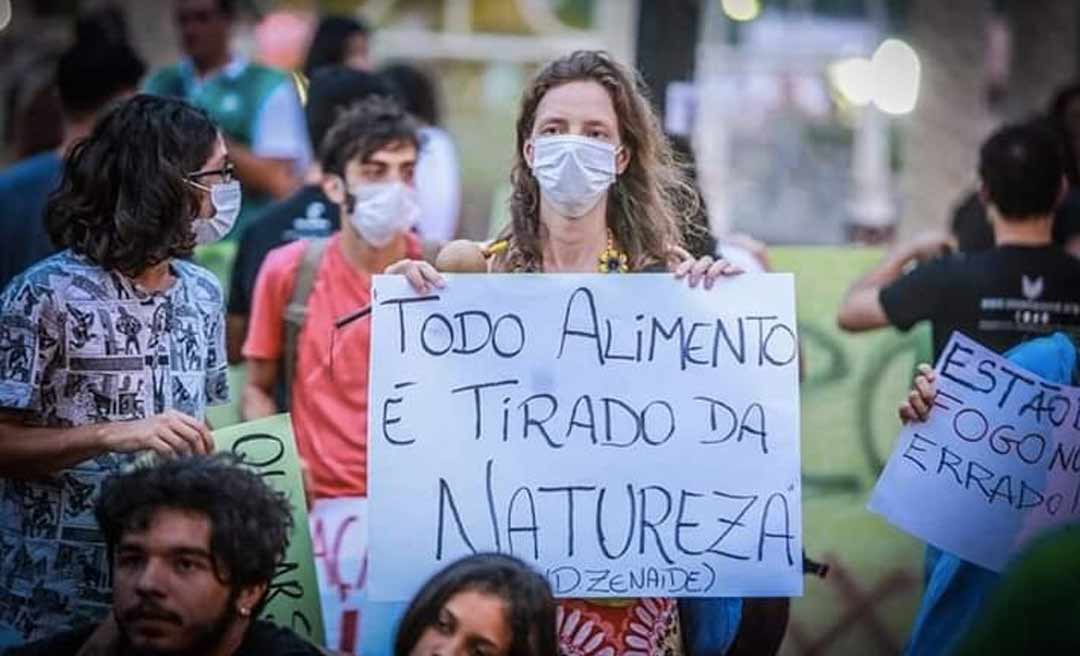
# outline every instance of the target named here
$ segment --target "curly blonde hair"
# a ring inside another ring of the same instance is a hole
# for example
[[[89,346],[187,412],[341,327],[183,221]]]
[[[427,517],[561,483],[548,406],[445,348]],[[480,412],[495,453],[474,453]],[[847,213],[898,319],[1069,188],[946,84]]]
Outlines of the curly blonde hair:
[[[523,147],[531,137],[539,103],[550,89],[575,81],[594,81],[606,89],[611,98],[619,124],[620,142],[631,155],[629,164],[609,190],[606,222],[620,248],[627,254],[631,271],[666,265],[673,250],[683,246],[683,228],[699,209],[699,199],[688,179],[685,165],[676,156],[651,105],[644,82],[636,72],[620,64],[603,51],[576,51],[547,65],[533,78],[523,94],[516,130],[516,146],[511,173],[512,196],[510,202],[511,222],[499,237],[509,242],[509,247],[492,260],[493,271],[543,271],[542,247],[544,236],[539,214],[540,196],[538,184],[523,156]]]

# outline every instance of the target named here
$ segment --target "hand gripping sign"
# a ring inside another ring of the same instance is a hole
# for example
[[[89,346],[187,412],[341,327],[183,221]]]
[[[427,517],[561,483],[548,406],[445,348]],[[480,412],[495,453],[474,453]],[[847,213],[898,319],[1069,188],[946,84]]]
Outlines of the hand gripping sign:
[[[901,431],[896,448],[875,488],[869,507],[905,531],[963,559],[997,572],[1003,569],[1010,557],[1042,530],[1080,520],[1080,388],[1059,385],[1043,379],[955,332],[937,363],[939,390],[928,422],[908,425]]]
[[[447,288],[420,298],[401,277],[376,276],[374,287],[369,435],[370,599],[407,600],[429,576],[459,557],[477,552],[504,552],[522,558],[548,576],[557,595],[579,597],[691,596],[785,596],[802,594],[798,355],[792,276],[779,274],[746,275],[722,281],[711,290],[693,289],[669,275],[514,275],[447,276]]]

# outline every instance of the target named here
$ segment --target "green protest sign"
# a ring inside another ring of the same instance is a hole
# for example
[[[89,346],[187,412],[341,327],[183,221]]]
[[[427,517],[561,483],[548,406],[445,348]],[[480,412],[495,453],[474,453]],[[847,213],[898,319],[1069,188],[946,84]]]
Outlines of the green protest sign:
[[[218,451],[234,453],[247,465],[254,468],[273,488],[285,493],[293,508],[294,528],[285,560],[280,566],[270,586],[267,605],[263,612],[264,618],[290,628],[317,645],[325,644],[324,630],[308,523],[308,518],[299,460],[294,441],[289,415],[278,415],[264,419],[232,426],[215,431],[214,438]]]

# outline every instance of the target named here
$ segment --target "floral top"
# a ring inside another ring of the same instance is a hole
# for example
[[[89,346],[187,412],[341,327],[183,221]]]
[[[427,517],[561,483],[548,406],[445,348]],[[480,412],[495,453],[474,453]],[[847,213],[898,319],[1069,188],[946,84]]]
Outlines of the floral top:
[[[676,600],[669,598],[641,598],[622,601],[607,600],[561,599],[557,611],[557,625],[560,656],[683,656],[684,652]]]

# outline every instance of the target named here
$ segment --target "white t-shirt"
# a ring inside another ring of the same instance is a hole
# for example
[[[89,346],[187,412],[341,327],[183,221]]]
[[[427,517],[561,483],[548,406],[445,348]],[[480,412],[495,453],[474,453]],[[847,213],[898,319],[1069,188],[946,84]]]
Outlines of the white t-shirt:
[[[421,211],[417,229],[421,237],[428,240],[449,241],[455,237],[459,219],[461,199],[460,167],[455,145],[449,134],[440,128],[430,126],[420,129],[421,147],[415,172],[415,186]]]

